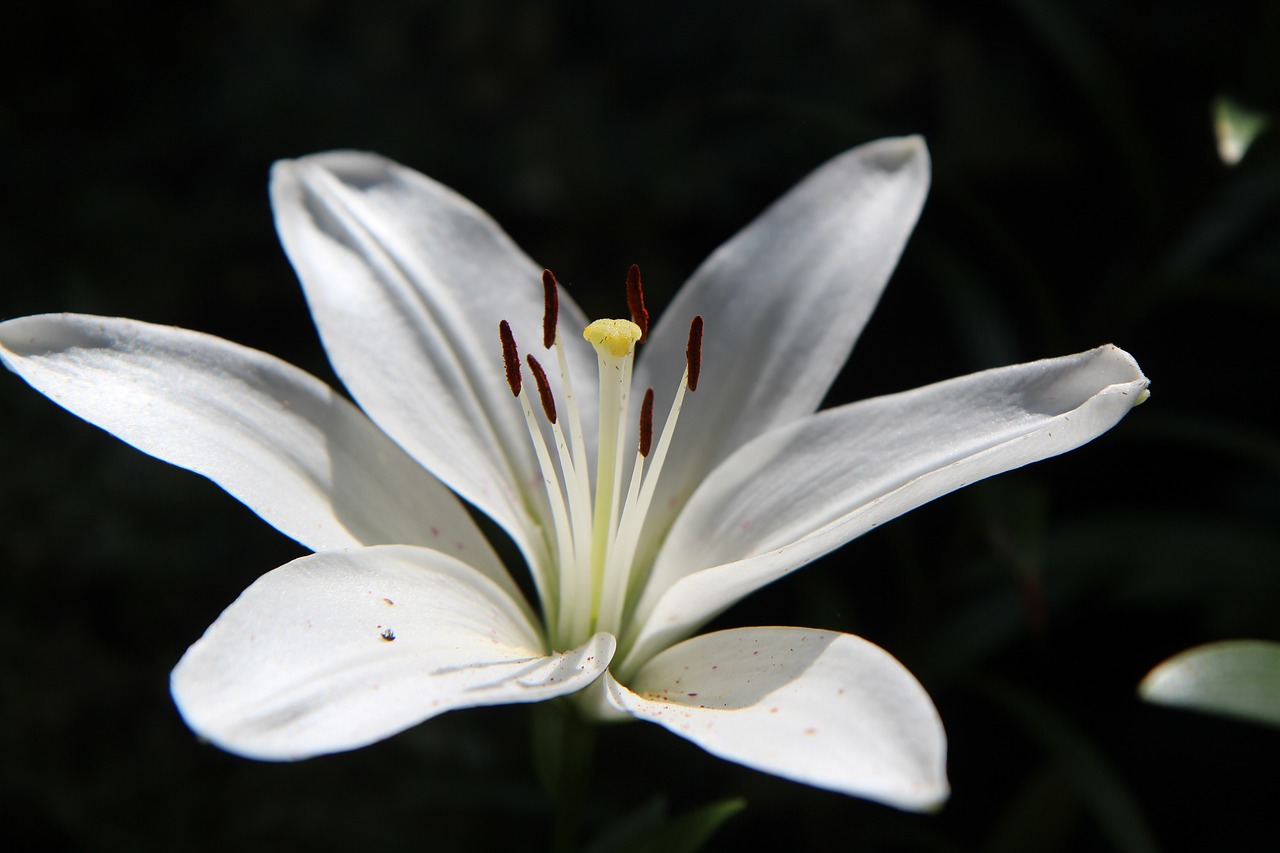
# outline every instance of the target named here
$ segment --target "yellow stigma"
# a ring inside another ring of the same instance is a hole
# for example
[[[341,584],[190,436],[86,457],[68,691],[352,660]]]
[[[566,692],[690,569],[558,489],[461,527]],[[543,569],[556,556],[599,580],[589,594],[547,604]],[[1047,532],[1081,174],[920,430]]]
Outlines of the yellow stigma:
[[[642,330],[637,324],[629,320],[619,319],[601,319],[593,322],[584,329],[583,337],[602,353],[607,352],[614,357],[620,358],[629,354],[642,336]]]

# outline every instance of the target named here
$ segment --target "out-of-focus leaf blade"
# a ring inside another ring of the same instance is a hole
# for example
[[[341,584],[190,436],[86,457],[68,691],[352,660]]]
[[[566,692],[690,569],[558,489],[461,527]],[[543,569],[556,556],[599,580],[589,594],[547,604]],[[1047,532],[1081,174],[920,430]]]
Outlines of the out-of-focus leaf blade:
[[[984,679],[978,686],[979,691],[1004,710],[1033,738],[1038,742],[1061,769],[1080,801],[1096,820],[1099,827],[1116,850],[1126,853],[1156,853],[1159,849],[1150,828],[1135,799],[1118,771],[1092,741],[1068,719],[1059,714],[1047,704],[1006,684]]]
[[[987,853],[1021,853],[1030,849],[1046,853],[1064,848],[1080,810],[1079,801],[1059,768],[1050,763],[1035,773],[1021,788],[1001,817],[982,848]]]
[[[609,829],[588,848],[588,853],[639,853],[643,851],[660,850],[666,853],[696,853],[728,819],[745,808],[745,800],[738,798],[717,801],[673,818],[666,817],[667,806],[663,798],[655,797],[638,810]]]

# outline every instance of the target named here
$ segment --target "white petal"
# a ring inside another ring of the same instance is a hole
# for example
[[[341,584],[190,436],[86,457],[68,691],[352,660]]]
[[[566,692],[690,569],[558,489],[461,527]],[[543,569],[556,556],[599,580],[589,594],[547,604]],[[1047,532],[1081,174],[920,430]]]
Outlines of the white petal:
[[[947,797],[945,732],[933,704],[919,682],[887,652],[856,636],[796,628],[746,628],[699,636],[666,650],[644,666],[626,689],[611,677],[605,682],[613,705],[639,718],[655,722],[722,758],[790,779],[912,810],[937,808]]]
[[[643,636],[623,666],[630,666],[684,635],[742,597],[890,519],[972,482],[1075,448],[1106,431],[1142,399],[1147,382],[1132,357],[1111,345],[1081,354],[991,370],[826,411],[771,432],[744,447],[712,473],[687,504],[663,546],[638,611]]]
[[[373,154],[336,152],[276,163],[272,173],[271,194],[279,235],[299,276],[325,346],[338,375],[371,418],[426,468],[502,525],[525,547],[538,535],[524,507],[541,505],[540,480],[522,414],[506,385],[498,325],[508,319],[520,346],[541,356],[542,272],[483,211],[452,191],[411,170]],[[578,330],[586,324],[579,310],[561,294],[561,328]],[[596,369],[588,347],[570,347],[578,377],[590,377]],[[585,393],[579,401],[590,428],[595,423],[592,395]],[[550,369],[549,377],[558,388],[557,371]]]
[[[448,710],[485,705],[541,701],[580,690],[605,670],[614,650],[613,637],[601,633],[569,653],[546,654],[517,602],[474,569],[436,551],[400,546],[382,546],[344,552],[326,552],[304,557],[271,572],[250,586],[187,652],[172,673],[171,686],[176,703],[191,728],[223,749],[253,758],[284,761],[351,749],[381,740]]]
[[[697,391],[684,408],[655,507],[682,502],[703,476],[742,444],[763,433],[816,410],[870,316],[920,214],[931,177],[928,153],[921,137],[883,139],[848,151],[820,167],[707,259],[664,312],[637,364],[637,387],[654,386],[658,400],[669,400],[682,373],[689,322],[700,313],[705,321],[701,380]]]
[[[210,478],[281,531],[314,550],[386,543],[420,544],[459,555],[514,590],[504,568],[461,504],[446,488],[415,463],[357,409],[316,378],[272,356],[203,333],[123,319],[76,315],[41,315],[0,323],[0,361],[58,404],[151,455]]]
[[[1163,662],[1146,676],[1139,687],[1139,694],[1149,702],[1239,718],[1280,727],[1280,643],[1251,640],[1232,640],[1203,645],[1182,652]]]

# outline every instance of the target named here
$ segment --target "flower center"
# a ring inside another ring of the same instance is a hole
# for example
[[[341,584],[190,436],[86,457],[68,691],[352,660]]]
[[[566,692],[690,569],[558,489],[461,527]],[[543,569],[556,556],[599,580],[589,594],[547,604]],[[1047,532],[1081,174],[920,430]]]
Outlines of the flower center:
[[[695,317],[691,324],[685,370],[655,447],[653,419],[654,391],[647,389],[640,409],[637,447],[627,448],[627,423],[635,349],[648,335],[648,313],[644,308],[639,269],[633,265],[628,273],[627,294],[631,319],[598,319],[586,327],[582,337],[596,349],[599,371],[599,425],[594,485],[591,478],[583,432],[564,349],[557,328],[559,291],[551,271],[544,271],[544,348],[555,350],[566,414],[560,419],[555,397],[542,366],[531,354],[524,360],[537,388],[543,416],[552,436],[550,445],[523,383],[523,368],[509,324],[504,320],[499,327],[508,384],[523,410],[540,467],[551,518],[547,533],[550,569],[532,568],[551,646],[568,649],[599,630],[619,635],[646,577],[648,567],[636,567],[645,522],[686,392],[696,390],[701,360],[702,317]],[[630,476],[623,478],[627,457],[632,457]]]

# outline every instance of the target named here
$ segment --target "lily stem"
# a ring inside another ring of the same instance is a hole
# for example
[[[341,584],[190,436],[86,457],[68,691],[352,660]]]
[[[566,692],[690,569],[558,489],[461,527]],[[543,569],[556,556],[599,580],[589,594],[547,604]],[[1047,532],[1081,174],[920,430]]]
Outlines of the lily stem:
[[[582,837],[581,817],[586,813],[585,800],[594,767],[596,728],[584,721],[570,703],[562,701],[537,703],[534,707],[534,738],[535,760],[544,786],[555,803],[555,816],[551,849],[555,853],[574,853],[581,849]]]

